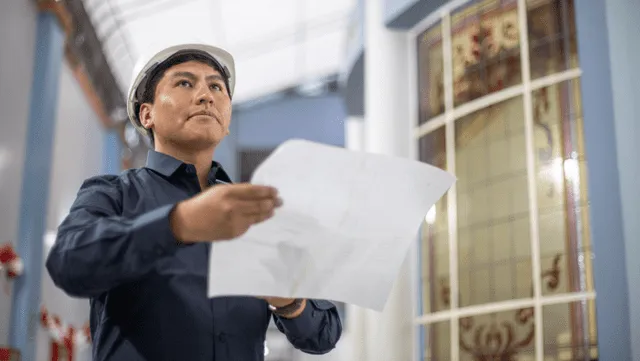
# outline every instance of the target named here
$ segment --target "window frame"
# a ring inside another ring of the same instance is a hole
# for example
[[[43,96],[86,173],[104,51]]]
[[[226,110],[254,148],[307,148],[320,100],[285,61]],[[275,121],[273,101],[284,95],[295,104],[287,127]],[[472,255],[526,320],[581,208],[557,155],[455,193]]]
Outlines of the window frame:
[[[522,79],[521,83],[464,103],[454,107],[453,88],[451,14],[473,0],[452,0],[428,16],[407,32],[409,47],[408,61],[409,77],[409,119],[413,132],[412,157],[419,160],[417,145],[422,137],[445,126],[446,162],[448,171],[455,174],[455,122],[464,116],[516,97],[522,97],[524,111],[530,236],[532,265],[532,276],[541,274],[538,197],[537,193],[533,114],[533,93],[539,89],[573,80],[580,80],[582,71],[580,67],[558,72],[535,79],[531,78],[529,38],[527,15],[527,0],[517,0],[520,52]],[[553,295],[542,295],[542,278],[532,277],[534,296],[529,298],[514,299],[506,301],[459,307],[459,296],[457,214],[456,184],[448,192],[447,211],[449,227],[449,251],[450,309],[423,314],[422,254],[422,244],[420,235],[413,260],[413,281],[416,288],[414,300],[414,320],[418,360],[422,361],[426,350],[424,326],[443,321],[450,321],[451,360],[460,360],[459,333],[459,319],[465,317],[532,307],[534,311],[535,337],[534,343],[535,361],[544,360],[543,306],[566,304],[579,301],[594,302],[596,297],[595,290],[582,292],[571,292]],[[418,37],[433,26],[441,26],[444,75],[444,112],[419,125],[420,97],[418,73]]]

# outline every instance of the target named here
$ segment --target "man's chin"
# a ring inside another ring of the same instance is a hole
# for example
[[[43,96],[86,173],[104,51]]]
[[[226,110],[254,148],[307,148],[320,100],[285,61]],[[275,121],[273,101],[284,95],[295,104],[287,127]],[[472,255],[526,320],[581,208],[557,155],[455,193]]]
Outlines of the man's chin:
[[[208,138],[204,139],[196,139],[191,142],[187,143],[189,147],[195,149],[193,150],[202,149],[207,149],[216,147],[222,140],[222,138],[218,139],[219,138]]]
[[[210,126],[204,127],[200,126],[196,127],[187,127],[168,136],[166,139],[183,149],[188,150],[194,150],[194,151],[213,148],[219,144],[223,140],[226,135],[226,131],[220,126],[216,124],[216,126]]]
[[[180,148],[184,150],[191,151],[197,151],[215,148],[218,144],[222,141],[223,137],[218,137],[211,135],[204,136],[200,135],[199,136],[185,137],[175,137],[170,141]]]

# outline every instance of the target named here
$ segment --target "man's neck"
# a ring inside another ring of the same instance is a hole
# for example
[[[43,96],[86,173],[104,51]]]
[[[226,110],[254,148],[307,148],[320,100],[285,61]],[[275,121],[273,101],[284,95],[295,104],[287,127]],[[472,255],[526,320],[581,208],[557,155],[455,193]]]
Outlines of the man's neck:
[[[200,185],[203,190],[208,186],[208,175],[211,169],[211,168],[215,147],[200,150],[186,149],[176,147],[166,144],[156,143],[155,150],[158,152],[169,155],[185,163],[194,165],[196,169],[198,178]]]

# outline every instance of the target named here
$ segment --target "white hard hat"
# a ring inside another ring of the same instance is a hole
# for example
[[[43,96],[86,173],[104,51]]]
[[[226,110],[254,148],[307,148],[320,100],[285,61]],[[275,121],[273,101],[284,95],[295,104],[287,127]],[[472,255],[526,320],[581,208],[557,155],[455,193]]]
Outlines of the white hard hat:
[[[204,44],[194,44],[177,45],[162,49],[148,58],[141,58],[133,69],[132,81],[129,88],[127,102],[127,110],[128,116],[131,122],[138,131],[144,135],[148,134],[147,129],[142,126],[138,116],[139,94],[143,94],[149,75],[160,65],[167,60],[175,55],[182,54],[200,54],[209,57],[219,65],[222,76],[226,78],[230,97],[234,96],[233,95],[236,80],[235,71],[235,64],[233,56],[224,49]]]

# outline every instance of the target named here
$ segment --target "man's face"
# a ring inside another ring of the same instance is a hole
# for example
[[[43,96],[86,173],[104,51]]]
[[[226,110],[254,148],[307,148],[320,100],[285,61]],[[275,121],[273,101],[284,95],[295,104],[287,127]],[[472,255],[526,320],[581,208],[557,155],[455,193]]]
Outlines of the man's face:
[[[153,130],[155,142],[172,143],[183,147],[195,149],[205,149],[216,145],[227,135],[231,118],[231,103],[225,83],[220,73],[209,65],[195,61],[178,64],[166,70],[156,87],[154,103],[143,103],[140,108],[140,121],[145,128]]]

